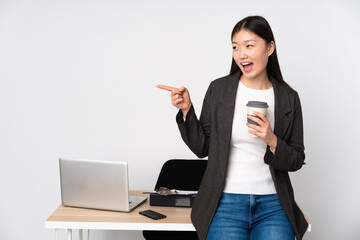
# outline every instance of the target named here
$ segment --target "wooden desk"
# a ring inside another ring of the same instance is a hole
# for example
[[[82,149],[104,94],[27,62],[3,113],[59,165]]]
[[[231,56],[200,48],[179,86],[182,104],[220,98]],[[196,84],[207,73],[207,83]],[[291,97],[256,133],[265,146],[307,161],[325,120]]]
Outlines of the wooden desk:
[[[191,208],[169,207],[158,207],[149,205],[149,198],[147,201],[129,213],[77,208],[59,206],[51,216],[46,221],[44,226],[48,229],[55,229],[56,237],[58,240],[57,229],[68,229],[68,239],[72,240],[72,229],[79,229],[79,239],[83,239],[82,229],[110,230],[162,230],[185,231],[194,231],[195,229],[191,222],[190,216]],[[147,210],[150,209],[165,214],[168,218],[157,220],[153,220],[139,214],[139,211]],[[130,191],[130,195],[143,195],[141,191]],[[311,224],[306,231],[311,231]]]
[[[147,201],[129,213],[78,208],[59,206],[51,216],[45,221],[45,227],[49,229],[68,229],[68,238],[71,239],[71,229],[79,229],[80,231],[79,238],[82,239],[82,230],[85,229],[110,230],[163,230],[186,231],[195,231],[190,218],[191,208],[169,207],[158,207],[149,205],[149,198]],[[158,220],[153,220],[139,214],[139,211],[147,210],[150,209],[161,213],[167,216],[167,218]],[[130,191],[130,195],[143,195],[141,191]],[[56,230],[56,238],[58,236]]]

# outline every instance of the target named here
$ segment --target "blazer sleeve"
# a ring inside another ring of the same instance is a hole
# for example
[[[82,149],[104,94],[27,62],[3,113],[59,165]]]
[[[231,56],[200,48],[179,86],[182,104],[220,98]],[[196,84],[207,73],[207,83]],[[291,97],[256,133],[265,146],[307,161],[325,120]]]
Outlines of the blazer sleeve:
[[[183,140],[194,154],[200,158],[208,157],[209,143],[210,136],[211,116],[211,89],[212,84],[210,84],[205,96],[199,121],[197,117],[193,106],[192,104],[189,111],[186,116],[186,121],[183,120],[183,115],[180,109],[177,115],[176,119],[181,136]]]
[[[300,169],[305,163],[305,157],[303,139],[303,125],[302,112],[300,100],[298,95],[296,92],[294,102],[294,111],[292,128],[290,130],[289,137],[286,137],[286,140],[277,137],[277,145],[275,150],[275,154],[271,153],[269,145],[267,148],[264,158],[265,163],[274,168],[283,171],[296,171]]]

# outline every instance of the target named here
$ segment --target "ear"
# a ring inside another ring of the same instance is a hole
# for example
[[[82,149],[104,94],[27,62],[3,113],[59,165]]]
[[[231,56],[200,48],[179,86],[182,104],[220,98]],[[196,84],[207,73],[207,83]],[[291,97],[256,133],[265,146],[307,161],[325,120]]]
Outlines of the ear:
[[[273,53],[275,49],[275,45],[274,41],[271,41],[268,45],[268,56],[269,56]]]

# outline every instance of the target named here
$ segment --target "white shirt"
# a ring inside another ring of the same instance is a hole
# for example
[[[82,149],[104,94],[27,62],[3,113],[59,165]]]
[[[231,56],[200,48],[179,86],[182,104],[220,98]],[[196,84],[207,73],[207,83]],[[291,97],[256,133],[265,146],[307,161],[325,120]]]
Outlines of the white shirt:
[[[276,191],[268,165],[264,163],[264,156],[267,146],[261,138],[256,138],[248,136],[247,117],[247,105],[248,101],[260,101],[267,102],[269,107],[267,110],[267,118],[270,123],[272,130],[274,127],[274,95],[273,88],[262,90],[251,89],[247,87],[240,81],[238,86],[234,114],[229,159],[227,170],[227,174],[224,192],[230,193],[249,194],[274,194]]]

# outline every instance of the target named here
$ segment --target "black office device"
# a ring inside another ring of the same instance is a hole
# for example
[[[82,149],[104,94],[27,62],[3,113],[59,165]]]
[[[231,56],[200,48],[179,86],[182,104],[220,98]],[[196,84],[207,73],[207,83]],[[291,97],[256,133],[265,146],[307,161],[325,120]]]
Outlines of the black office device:
[[[196,194],[187,195],[181,194],[163,196],[156,193],[151,193],[150,196],[150,206],[160,206],[179,207],[192,207],[193,202],[196,196]]]

